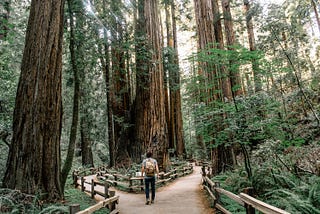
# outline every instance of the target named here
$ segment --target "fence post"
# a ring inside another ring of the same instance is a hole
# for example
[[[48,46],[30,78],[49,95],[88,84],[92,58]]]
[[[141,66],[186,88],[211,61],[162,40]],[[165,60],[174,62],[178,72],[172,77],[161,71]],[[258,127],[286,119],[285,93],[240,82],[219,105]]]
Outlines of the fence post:
[[[104,184],[105,198],[109,198],[109,185],[106,181]]]
[[[80,211],[80,204],[71,204],[69,207],[69,212],[70,214],[74,214]]]
[[[85,187],[84,182],[85,184],[85,178],[83,177],[81,177],[81,190],[84,191],[85,191]]]
[[[77,177],[77,172],[74,170],[72,174],[73,180],[73,182],[75,186],[75,188],[77,188],[79,184],[77,183],[78,175]]]
[[[205,166],[203,165],[201,169],[202,169],[202,174],[205,178],[206,175]]]
[[[117,182],[118,178],[117,180],[117,175],[114,175],[115,185],[116,186],[117,186]]]
[[[94,179],[92,179],[91,182],[91,198],[94,198],[95,193],[94,186],[95,186]]]
[[[111,211],[115,210],[116,206],[115,202],[113,202],[109,204],[108,207],[110,211]],[[109,191],[109,193],[110,197],[114,197],[115,195],[115,191]]]
[[[219,205],[221,201],[220,194],[219,192],[214,190],[214,192],[216,199],[214,203],[215,206],[218,202]],[[219,182],[215,182],[215,187],[213,188],[220,188],[220,183]]]
[[[250,205],[245,203],[246,214],[255,214],[255,210],[254,207],[253,207]],[[245,193],[249,195],[249,196],[253,196],[253,188],[251,187],[247,187],[249,188],[246,188],[242,191]]]

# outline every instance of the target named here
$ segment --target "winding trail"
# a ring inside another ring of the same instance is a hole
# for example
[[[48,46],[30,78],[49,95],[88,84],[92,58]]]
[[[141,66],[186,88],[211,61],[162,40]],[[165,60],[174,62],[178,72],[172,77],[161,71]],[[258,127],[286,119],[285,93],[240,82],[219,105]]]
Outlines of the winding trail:
[[[201,168],[196,165],[192,174],[179,178],[165,186],[161,187],[156,190],[156,196],[155,203],[150,205],[145,205],[145,195],[143,192],[139,193],[129,193],[118,190],[116,190],[116,195],[120,196],[119,200],[119,204],[117,206],[120,210],[120,214],[151,214],[149,213],[158,214],[215,214],[214,209],[210,208],[209,202],[207,200],[205,194],[205,190],[202,189],[201,182],[201,176],[200,172]],[[101,197],[97,196],[98,201],[102,199]]]

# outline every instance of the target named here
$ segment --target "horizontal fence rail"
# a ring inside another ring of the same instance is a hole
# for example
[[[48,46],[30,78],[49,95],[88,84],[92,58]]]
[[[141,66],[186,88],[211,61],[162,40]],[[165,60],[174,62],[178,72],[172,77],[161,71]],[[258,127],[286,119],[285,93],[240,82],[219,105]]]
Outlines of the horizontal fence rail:
[[[90,171],[86,170],[85,173],[78,171],[73,171],[73,179],[75,187],[81,186],[81,191],[92,192],[94,191],[86,190],[85,188],[85,184],[89,184],[86,178],[87,173],[91,171],[95,172],[97,177],[99,181],[91,181],[92,184],[97,185],[97,184],[102,185],[107,189],[111,186],[116,186],[114,187],[120,186],[130,192],[136,190],[142,191],[144,188],[144,177],[140,176],[128,176],[117,173],[111,173],[104,171],[94,170],[90,170]],[[193,172],[193,164],[189,164],[186,166],[182,166],[174,168],[167,172],[160,172],[157,180],[155,185],[159,185],[183,176],[184,176]],[[101,193],[97,192],[96,195]]]
[[[251,196],[252,188],[246,188],[244,193],[241,193],[238,195],[221,188],[219,182],[214,182],[206,175],[205,166],[203,166],[202,171],[202,175],[203,185],[206,190],[214,202],[214,206],[222,212],[226,214],[230,214],[232,213],[222,206],[221,201],[221,194],[222,194],[231,199],[236,203],[240,205],[245,208],[247,214],[254,214],[256,209],[257,210],[263,213],[270,214],[291,214],[288,212],[283,210],[263,202]]]

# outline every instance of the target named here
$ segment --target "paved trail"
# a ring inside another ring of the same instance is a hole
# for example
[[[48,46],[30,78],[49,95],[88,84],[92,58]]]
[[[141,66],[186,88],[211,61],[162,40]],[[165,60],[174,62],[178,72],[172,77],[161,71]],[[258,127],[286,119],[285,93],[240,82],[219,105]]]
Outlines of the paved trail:
[[[119,204],[117,206],[120,210],[120,214],[151,214],[149,213],[158,214],[213,214],[215,213],[213,209],[209,207],[209,204],[205,196],[205,193],[201,186],[201,180],[200,167],[195,166],[193,173],[184,177],[179,178],[171,183],[167,185],[156,190],[156,196],[155,203],[150,205],[145,205],[145,196],[143,192],[139,193],[129,193],[117,190],[115,194],[120,196],[119,200]]]

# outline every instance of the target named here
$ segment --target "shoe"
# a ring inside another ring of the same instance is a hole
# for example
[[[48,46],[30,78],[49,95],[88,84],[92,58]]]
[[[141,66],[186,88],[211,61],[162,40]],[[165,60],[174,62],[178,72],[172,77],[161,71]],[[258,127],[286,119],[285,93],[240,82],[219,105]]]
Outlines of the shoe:
[[[154,200],[151,200],[151,204],[154,204]]]
[[[150,204],[150,200],[147,200],[146,203],[146,205],[149,205]]]

